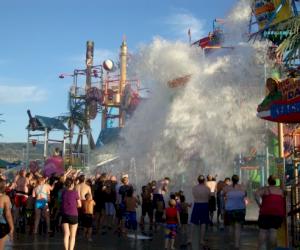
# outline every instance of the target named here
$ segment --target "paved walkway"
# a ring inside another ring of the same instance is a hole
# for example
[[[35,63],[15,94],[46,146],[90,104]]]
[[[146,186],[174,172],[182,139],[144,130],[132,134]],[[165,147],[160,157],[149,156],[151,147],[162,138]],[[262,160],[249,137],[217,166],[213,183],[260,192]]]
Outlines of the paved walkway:
[[[139,240],[119,238],[111,232],[105,235],[93,235],[93,242],[88,242],[79,235],[76,242],[76,249],[82,249],[86,250],[93,249],[117,250],[121,249],[130,250],[136,249],[141,250],[155,250],[164,249],[164,235],[162,230],[154,234],[152,240]],[[62,233],[59,233],[53,237],[49,237],[45,235],[31,236],[27,235],[17,234],[13,243],[9,242],[8,243],[5,250],[48,250],[56,249],[55,250],[63,249]],[[209,229],[207,236],[207,245],[213,250],[229,250],[233,249],[231,237],[223,231],[219,230],[215,227]],[[258,231],[255,226],[245,226],[242,232],[241,246],[240,250],[251,250],[256,249],[256,246]],[[193,249],[190,247],[186,247],[180,246],[180,237],[177,237],[176,248],[184,250]]]

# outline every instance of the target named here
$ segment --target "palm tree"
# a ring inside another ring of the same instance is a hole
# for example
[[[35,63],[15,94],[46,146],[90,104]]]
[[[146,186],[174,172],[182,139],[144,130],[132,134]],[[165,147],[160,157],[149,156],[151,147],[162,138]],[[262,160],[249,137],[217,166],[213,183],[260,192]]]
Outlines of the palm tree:
[[[0,120],[0,124],[4,122],[6,121],[2,119],[0,119]],[[0,132],[0,136],[2,137],[3,136]],[[3,114],[0,114],[1,117]]]
[[[88,132],[90,128],[89,121],[86,115],[85,100],[81,100],[79,99],[75,100],[70,93],[69,100],[69,108],[68,106],[69,111],[70,112],[65,115],[60,117],[60,120],[67,124],[69,132],[69,153],[71,157],[72,151],[72,144],[74,136],[74,131],[76,127],[78,130],[78,135],[74,148],[77,153],[80,145],[80,152],[82,152],[83,132]],[[91,149],[95,149],[95,143],[92,137],[92,135],[89,139],[89,145]]]
[[[284,60],[287,64],[291,64],[296,61],[300,59],[300,16],[295,16],[281,23],[280,23],[276,26],[276,30],[281,31],[287,33],[287,37],[281,42],[277,50],[277,53],[281,56],[283,56]]]

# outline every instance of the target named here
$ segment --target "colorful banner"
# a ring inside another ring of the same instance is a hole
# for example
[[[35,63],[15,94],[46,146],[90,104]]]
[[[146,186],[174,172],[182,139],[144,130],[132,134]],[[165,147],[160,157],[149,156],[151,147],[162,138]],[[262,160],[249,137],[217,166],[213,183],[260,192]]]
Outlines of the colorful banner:
[[[298,78],[289,78],[279,82],[278,87],[279,90],[282,94],[282,99],[285,100],[291,100],[300,96],[300,79]]]
[[[266,29],[269,26],[276,24],[285,20],[293,16],[293,13],[290,1],[280,0],[254,0],[253,5],[253,11],[257,21],[260,30]]]
[[[287,115],[291,115],[299,113],[300,115],[300,100],[298,97],[296,101],[296,102],[291,103],[287,102],[281,102],[275,103],[271,106],[270,113],[272,118],[276,119],[281,117],[282,116]]]
[[[291,101],[279,101],[273,102],[269,110],[264,111],[260,112],[257,114],[259,118],[275,122],[284,123],[299,123],[300,121],[300,95],[299,97],[294,99]]]

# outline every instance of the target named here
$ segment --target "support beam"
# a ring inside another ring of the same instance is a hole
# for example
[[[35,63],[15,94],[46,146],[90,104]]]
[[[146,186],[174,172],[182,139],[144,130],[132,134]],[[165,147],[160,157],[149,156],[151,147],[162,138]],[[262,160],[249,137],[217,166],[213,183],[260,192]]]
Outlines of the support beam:
[[[30,137],[30,129],[28,126],[27,132],[27,136],[26,151],[26,168],[29,169],[29,149],[30,141],[29,143]]]
[[[48,156],[48,146],[49,132],[47,128],[45,128],[45,132],[44,143],[44,153],[43,157],[44,155],[44,160],[46,160]]]

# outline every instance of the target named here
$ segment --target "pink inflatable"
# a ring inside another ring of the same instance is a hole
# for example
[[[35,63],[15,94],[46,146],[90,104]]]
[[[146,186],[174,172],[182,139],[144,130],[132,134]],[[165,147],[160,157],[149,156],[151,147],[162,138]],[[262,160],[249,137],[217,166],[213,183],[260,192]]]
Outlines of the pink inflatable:
[[[53,156],[49,158],[48,158],[45,163],[44,168],[44,176],[49,177],[54,174],[57,175],[63,175],[64,173],[64,165],[63,158],[59,156]]]

